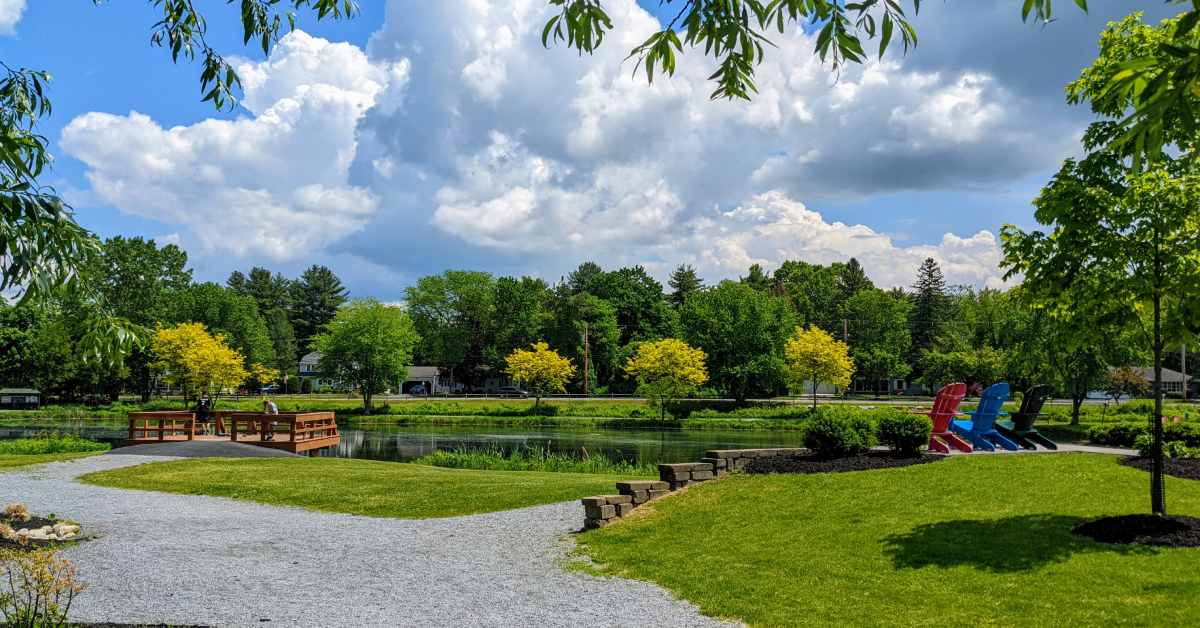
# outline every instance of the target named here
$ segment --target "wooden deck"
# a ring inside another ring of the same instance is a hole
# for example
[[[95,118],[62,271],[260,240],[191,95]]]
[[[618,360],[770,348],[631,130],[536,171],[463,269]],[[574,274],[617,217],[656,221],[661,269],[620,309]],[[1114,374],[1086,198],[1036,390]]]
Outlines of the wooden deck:
[[[248,412],[213,412],[211,422],[201,423],[192,412],[130,412],[127,445],[196,440],[237,442],[298,453],[334,446],[341,442],[334,413],[326,412],[278,414],[267,414]],[[210,432],[221,432],[223,436]]]

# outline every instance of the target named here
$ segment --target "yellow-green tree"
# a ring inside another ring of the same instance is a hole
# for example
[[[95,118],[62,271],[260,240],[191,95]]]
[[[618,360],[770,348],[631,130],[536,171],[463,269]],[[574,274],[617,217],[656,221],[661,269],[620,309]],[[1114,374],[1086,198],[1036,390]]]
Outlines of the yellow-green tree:
[[[152,338],[151,349],[154,356],[152,367],[163,372],[165,381],[183,387],[185,406],[190,392],[207,395],[214,399],[223,389],[237,387],[247,379],[248,374],[243,364],[244,359],[241,354],[227,345],[223,336],[210,334],[202,323],[186,323],[171,327],[159,327]]]
[[[634,355],[630,357],[625,366],[625,372],[638,381],[637,393],[644,396],[660,407],[660,418],[665,419],[667,405],[671,400],[681,398],[695,392],[708,381],[706,362],[707,356],[703,350],[694,348],[679,339],[668,338],[660,340],[641,343]]]
[[[565,392],[565,387],[570,378],[574,376],[576,370],[570,359],[560,355],[544,342],[537,342],[532,345],[531,350],[517,349],[506,357],[506,373],[535,396],[535,409],[540,403],[541,396],[558,392]]]
[[[259,363],[251,364],[249,372],[249,378],[255,382],[261,387],[278,381],[281,377],[281,372],[277,369],[269,367]]]
[[[815,326],[797,327],[785,345],[785,357],[789,377],[794,384],[801,385],[811,382],[813,407],[816,408],[818,384],[822,382],[844,387],[849,385],[855,370],[855,365],[846,344],[833,338],[830,334]]]

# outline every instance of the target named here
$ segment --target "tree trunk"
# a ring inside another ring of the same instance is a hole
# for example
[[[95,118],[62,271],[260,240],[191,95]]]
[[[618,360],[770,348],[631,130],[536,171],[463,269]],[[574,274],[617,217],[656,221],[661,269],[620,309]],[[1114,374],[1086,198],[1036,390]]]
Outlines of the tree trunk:
[[[364,404],[364,413],[368,415],[372,414],[372,395],[368,387],[364,387],[362,393]]]
[[[812,384],[812,406],[815,411],[817,404],[817,389],[818,381],[814,376]]]
[[[1077,426],[1080,424],[1081,411],[1081,407],[1085,397],[1080,395],[1082,394],[1077,391],[1073,393],[1072,402],[1072,417],[1070,425]]]
[[[1156,292],[1153,298],[1154,376],[1153,391],[1155,403],[1152,430],[1152,457],[1151,489],[1152,513],[1158,515],[1166,515],[1165,498],[1164,465],[1162,414],[1163,409],[1162,386],[1161,382],[1162,368],[1161,306],[1161,296]]]

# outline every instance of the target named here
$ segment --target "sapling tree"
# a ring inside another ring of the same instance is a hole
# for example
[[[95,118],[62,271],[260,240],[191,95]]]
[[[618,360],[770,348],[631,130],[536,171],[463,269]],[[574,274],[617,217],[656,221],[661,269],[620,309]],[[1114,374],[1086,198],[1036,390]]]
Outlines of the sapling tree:
[[[667,406],[671,400],[682,398],[694,393],[708,381],[705,353],[678,339],[668,338],[640,343],[634,355],[626,362],[625,372],[638,381],[637,392],[650,400],[660,408],[660,419],[665,420]]]

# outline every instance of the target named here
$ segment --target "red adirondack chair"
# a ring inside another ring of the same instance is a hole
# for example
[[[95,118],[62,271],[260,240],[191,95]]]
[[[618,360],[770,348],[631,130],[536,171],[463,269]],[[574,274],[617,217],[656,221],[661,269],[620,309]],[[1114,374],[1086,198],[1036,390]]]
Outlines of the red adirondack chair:
[[[950,431],[951,422],[959,413],[958,408],[966,393],[966,385],[962,383],[953,383],[945,386],[938,392],[931,410],[927,413],[933,424],[929,446],[930,450],[948,454],[952,447],[964,452],[970,452],[974,449],[970,443]]]

